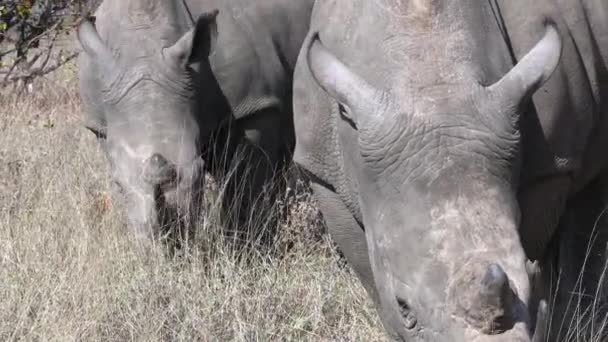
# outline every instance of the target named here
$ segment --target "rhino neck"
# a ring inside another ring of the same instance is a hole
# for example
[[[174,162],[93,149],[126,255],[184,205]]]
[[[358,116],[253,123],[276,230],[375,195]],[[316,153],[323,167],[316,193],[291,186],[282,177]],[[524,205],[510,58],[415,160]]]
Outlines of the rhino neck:
[[[115,49],[120,48],[122,57],[137,59],[149,56],[159,51],[160,48],[172,45],[188,30],[192,23],[182,0],[105,0],[96,12],[97,20],[96,24],[101,36],[105,38],[109,46]]]

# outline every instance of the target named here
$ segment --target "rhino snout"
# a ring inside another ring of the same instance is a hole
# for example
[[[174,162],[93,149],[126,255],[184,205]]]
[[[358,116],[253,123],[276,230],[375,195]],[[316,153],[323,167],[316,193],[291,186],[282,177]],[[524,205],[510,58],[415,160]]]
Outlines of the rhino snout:
[[[165,158],[161,154],[155,153],[144,161],[143,172],[143,177],[145,181],[149,184],[154,186],[159,185],[164,185],[173,182],[177,180],[177,169],[175,165],[171,163]]]
[[[417,319],[415,315],[410,306],[406,300],[400,297],[396,297],[396,300],[401,318],[403,327],[408,330],[411,330],[415,328],[417,324]]]
[[[389,314],[392,327],[403,339],[418,341],[435,340],[439,341],[510,342],[531,342],[530,321],[526,305],[518,296],[517,287],[501,264],[481,259],[476,259],[462,264],[461,268],[449,276],[447,291],[439,295],[411,293],[403,287],[395,285],[393,291],[393,308]],[[543,338],[542,329],[538,328],[533,341],[536,342]],[[512,273],[513,279],[517,279],[517,269],[506,268]]]
[[[170,224],[177,220],[181,220],[198,216],[198,210],[203,193],[204,183],[203,171],[204,169],[204,160],[200,157],[196,157],[190,162],[178,165],[169,161],[160,154],[155,153],[144,161],[143,172],[143,178],[148,185],[153,189],[156,207],[161,219],[159,220],[162,225]]]
[[[188,194],[192,191],[199,191],[203,181],[202,172],[204,168],[204,163],[201,157],[195,158],[191,163],[187,163],[179,166],[169,161],[160,154],[156,153],[143,161],[143,178],[146,183],[154,188],[157,193],[171,195],[175,193],[180,193]]]
[[[513,328],[516,323],[527,321],[527,317],[522,317],[521,312],[525,305],[520,301],[508,275],[500,265],[495,263],[481,263],[477,265],[468,265],[467,269],[460,272],[451,289],[454,308],[456,315],[463,318],[474,328],[484,334],[492,335],[500,334]]]

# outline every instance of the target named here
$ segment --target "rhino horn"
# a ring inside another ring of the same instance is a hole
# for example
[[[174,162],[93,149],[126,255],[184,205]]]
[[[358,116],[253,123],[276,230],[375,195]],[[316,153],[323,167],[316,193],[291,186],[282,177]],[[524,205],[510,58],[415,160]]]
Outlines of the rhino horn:
[[[538,308],[535,329],[532,340],[532,342],[545,342],[547,338],[547,334],[548,314],[548,308],[546,300],[541,300]]]
[[[525,268],[526,266],[526,270],[530,278],[533,278],[537,276],[540,272],[540,267],[538,262],[536,259],[533,263],[531,260],[527,260],[526,263]]]
[[[145,181],[153,185],[163,185],[173,181],[177,179],[177,169],[175,165],[171,163],[165,158],[161,154],[156,153],[144,161],[144,169],[143,177]]]
[[[546,21],[545,26],[545,32],[543,38],[499,81],[489,87],[492,98],[502,99],[501,104],[509,106],[511,108],[516,106],[523,101],[527,99],[543,85],[550,77],[558,66],[561,56],[562,45],[560,35],[555,23],[551,21]]]
[[[77,34],[78,40],[85,53],[94,60],[97,65],[107,70],[111,70],[114,64],[114,58],[112,52],[102,40],[97,30],[92,22],[88,19],[83,19],[78,27]]]
[[[480,296],[481,302],[488,305],[499,306],[503,307],[510,298],[509,294],[510,290],[508,277],[502,268],[502,267],[496,264],[489,265],[481,282],[481,287]]]
[[[477,295],[476,306],[480,314],[491,321],[494,329],[498,330],[505,329],[512,325],[512,307],[513,293],[510,286],[510,282],[508,276],[505,272],[502,267],[497,264],[490,264],[485,271]]]
[[[308,46],[307,57],[307,63],[313,77],[320,87],[343,106],[348,107],[346,112],[341,113],[358,126],[362,118],[356,116],[351,109],[356,109],[357,113],[365,112],[372,113],[380,108],[382,102],[382,92],[376,89],[359,76],[352,71],[326,48],[320,40],[318,33],[316,33],[312,36]]]

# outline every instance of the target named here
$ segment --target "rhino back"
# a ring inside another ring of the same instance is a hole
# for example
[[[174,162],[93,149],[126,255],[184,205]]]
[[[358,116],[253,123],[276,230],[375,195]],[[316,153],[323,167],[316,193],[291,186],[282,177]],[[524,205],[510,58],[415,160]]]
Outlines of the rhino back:
[[[524,162],[525,167],[524,184],[550,176],[570,174],[576,178],[573,191],[581,188],[605,166],[606,160],[600,156],[594,156],[592,163],[585,162],[585,157],[599,125],[605,125],[608,108],[604,99],[608,96],[607,79],[608,51],[602,43],[607,41],[608,28],[604,20],[608,13],[608,5],[601,1],[553,1],[543,0],[532,3],[524,1],[499,1],[501,12],[515,57],[519,60],[533,45],[542,31],[543,17],[550,17],[557,23],[562,34],[563,47],[560,65],[550,80],[534,95],[533,100],[536,113],[525,117],[524,126],[526,130]]]
[[[216,49],[210,58],[213,71],[228,101],[233,109],[236,118],[241,118],[252,114],[264,108],[275,107],[281,110],[290,110],[290,95],[292,76],[299,49],[308,29],[309,20],[313,1],[309,0],[295,2],[286,0],[258,1],[230,0],[226,1],[212,0],[207,1],[189,0],[188,5],[194,16],[218,8],[218,40]]]

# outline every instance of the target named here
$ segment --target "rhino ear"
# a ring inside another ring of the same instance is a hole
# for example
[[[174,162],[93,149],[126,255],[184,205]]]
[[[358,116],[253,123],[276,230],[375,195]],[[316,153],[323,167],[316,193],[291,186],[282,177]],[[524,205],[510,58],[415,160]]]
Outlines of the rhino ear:
[[[503,78],[493,85],[488,88],[491,93],[507,102],[516,105],[532,96],[550,77],[557,67],[560,60],[562,47],[561,44],[561,39],[555,23],[547,21],[545,25],[546,29],[544,36]]]
[[[313,77],[321,88],[342,105],[349,108],[341,113],[358,126],[363,118],[357,117],[357,113],[366,113],[374,110],[373,104],[379,99],[381,93],[359,76],[353,72],[326,48],[319,39],[318,32],[312,36],[307,52],[307,63]]]
[[[176,60],[181,64],[193,64],[198,63],[208,58],[215,48],[218,33],[216,20],[219,10],[216,10],[200,15],[196,22],[195,27],[182,36],[175,44],[167,49],[167,55]]]
[[[108,67],[114,63],[114,58],[110,49],[104,43],[99,35],[97,30],[92,22],[88,19],[83,19],[78,27],[77,36],[80,44],[86,54],[94,60],[97,65]]]

